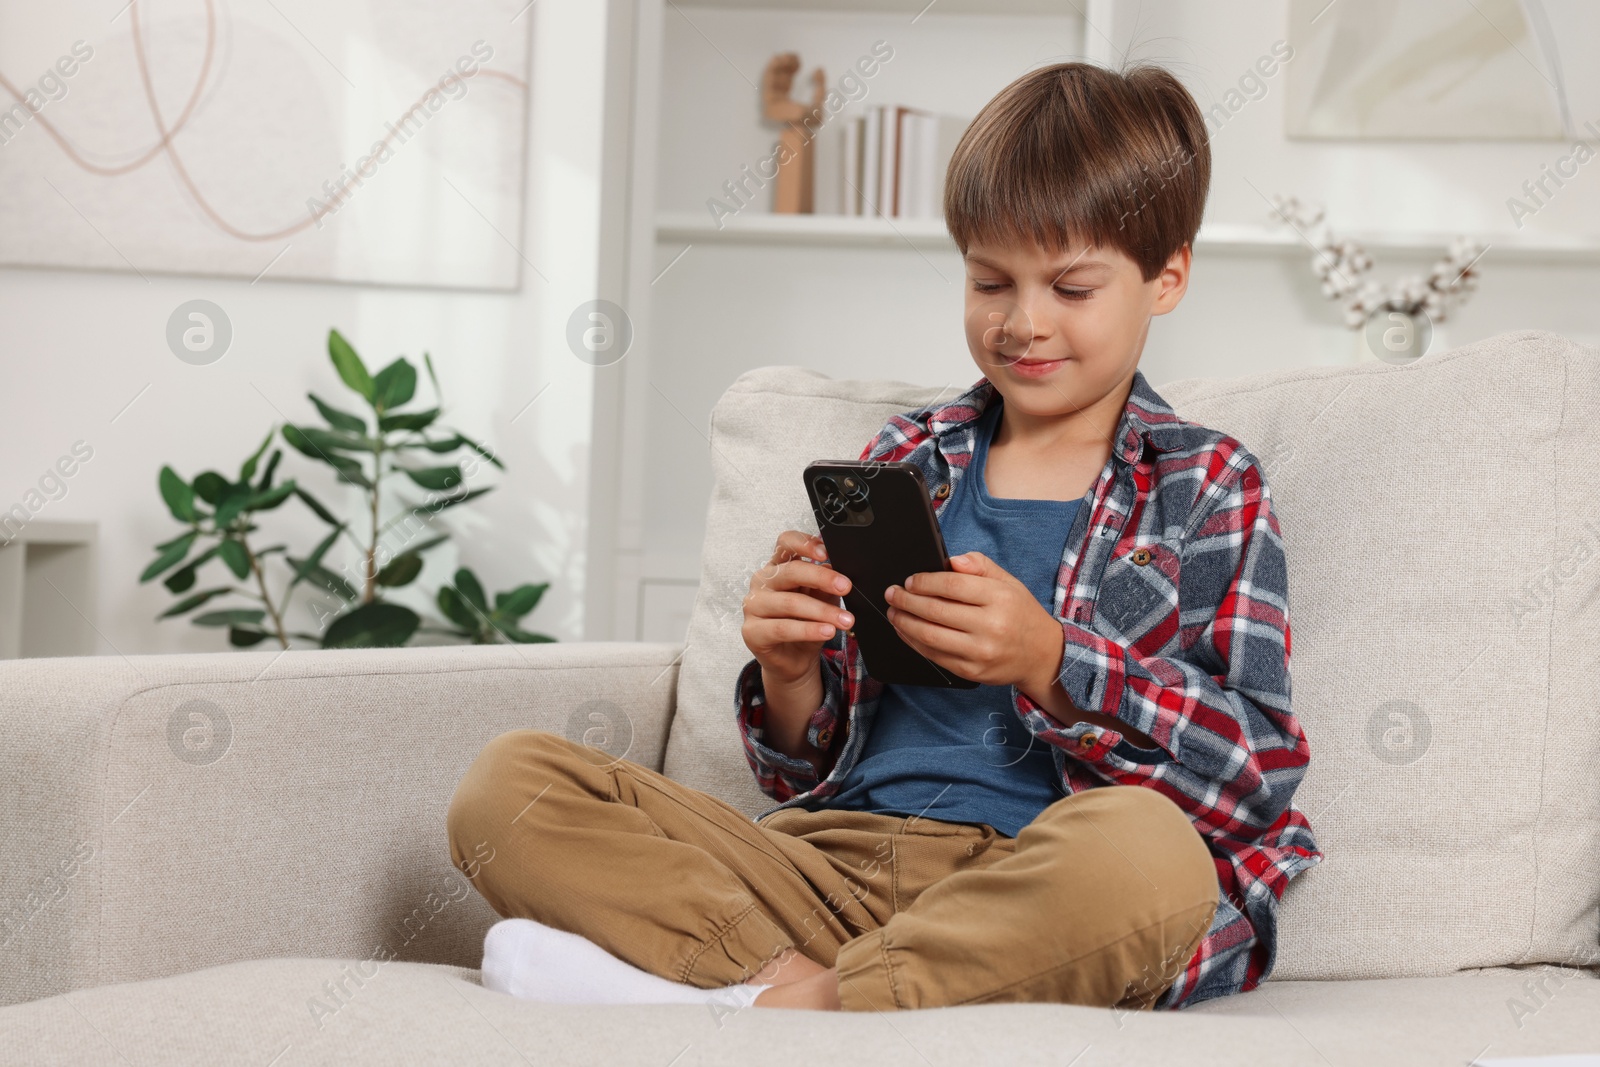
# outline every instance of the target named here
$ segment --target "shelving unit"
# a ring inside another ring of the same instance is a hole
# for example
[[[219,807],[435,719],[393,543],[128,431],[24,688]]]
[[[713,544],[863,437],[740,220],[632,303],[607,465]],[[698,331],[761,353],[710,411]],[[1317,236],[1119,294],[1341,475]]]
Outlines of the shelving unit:
[[[760,119],[760,75],[771,55],[794,50],[803,62],[792,95],[806,98],[812,70],[820,66],[831,89],[876,40],[889,42],[895,54],[829,122],[841,124],[877,104],[902,104],[967,119],[1015,76],[1042,63],[1071,59],[1112,62],[1113,0],[732,0],[633,0],[618,23],[612,93],[628,102],[612,114],[615,156],[604,172],[628,176],[601,191],[615,228],[602,239],[601,293],[627,309],[636,333],[629,356],[596,377],[594,485],[612,488],[591,503],[587,636],[596,639],[680,640],[699,580],[699,549],[711,486],[705,454],[710,409],[729,383],[750,367],[790,361],[828,366],[812,358],[814,346],[783,323],[807,320],[794,301],[827,308],[820,318],[845,335],[883,299],[864,283],[836,296],[820,294],[841,274],[872,267],[875,282],[894,284],[939,261],[933,284],[960,271],[941,219],[762,214],[763,198],[716,227],[704,206],[741,168],[770,154],[779,130]],[[728,324],[727,343],[706,343],[719,323]],[[791,347],[784,352],[770,342],[781,335]]]
[[[707,204],[729,181],[770,153],[779,131],[760,119],[760,77],[770,55],[793,50],[802,60],[793,95],[801,99],[817,66],[830,84],[879,38],[894,44],[895,57],[831,123],[878,104],[903,104],[949,115],[971,115],[1023,70],[1072,58],[1117,67],[1125,47],[1161,62],[1135,43],[1168,42],[1175,66],[1190,64],[1204,108],[1255,58],[1239,50],[1224,61],[1214,39],[1191,33],[1198,20],[1242,26],[1241,16],[1151,11],[1126,0],[695,0],[622,0],[613,65],[617,71],[613,158],[605,167],[609,250],[602,259],[602,292],[628,310],[636,331],[634,351],[595,380],[594,501],[590,515],[589,637],[605,640],[683,640],[675,629],[693,603],[710,481],[706,454],[710,407],[742,370],[775,363],[801,363],[833,376],[877,375],[907,381],[953,381],[973,369],[962,335],[957,284],[963,269],[941,219],[775,216],[767,187],[718,225]],[[1165,374],[1246,373],[1278,343],[1290,363],[1342,362],[1351,356],[1350,339],[1304,264],[1311,250],[1299,233],[1261,218],[1260,224],[1207,224],[1197,237],[1197,254],[1222,261],[1194,278],[1195,299],[1178,331],[1165,323]],[[1514,264],[1525,285],[1542,286],[1558,266],[1600,266],[1600,241],[1510,234],[1491,238],[1486,262]],[[1367,247],[1388,274],[1424,272],[1456,233],[1338,231]],[[1259,296],[1249,344],[1228,344],[1246,320],[1206,295],[1206,286]],[[1217,58],[1194,56],[1163,29],[1206,41]],[[1369,181],[1359,167],[1338,181]],[[1279,29],[1261,24],[1261,48]],[[1246,219],[1260,216],[1257,203],[1246,199]],[[1395,165],[1374,148],[1365,157]],[[1250,104],[1255,118],[1273,104]]]
[[[94,584],[93,573],[98,532],[96,523],[31,521],[14,538],[0,546],[0,659],[94,654],[97,637],[88,620],[94,617]]]

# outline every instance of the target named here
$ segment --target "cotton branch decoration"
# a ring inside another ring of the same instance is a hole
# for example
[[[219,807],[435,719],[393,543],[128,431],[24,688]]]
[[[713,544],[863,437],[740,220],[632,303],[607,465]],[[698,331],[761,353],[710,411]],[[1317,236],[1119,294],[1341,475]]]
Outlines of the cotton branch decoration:
[[[1362,245],[1354,240],[1337,238],[1326,225],[1322,208],[1311,208],[1294,197],[1273,196],[1272,223],[1292,225],[1315,249],[1310,264],[1320,279],[1322,294],[1342,303],[1344,324],[1353,330],[1364,330],[1376,317],[1380,333],[1397,314],[1409,320],[1419,334],[1413,344],[1396,344],[1385,341],[1372,345],[1376,355],[1391,362],[1408,362],[1426,352],[1433,323],[1441,322],[1477,288],[1478,273],[1474,266],[1488,246],[1458,235],[1425,277],[1413,273],[1385,284],[1367,275],[1375,264]],[[1369,340],[1378,340],[1369,329]]]

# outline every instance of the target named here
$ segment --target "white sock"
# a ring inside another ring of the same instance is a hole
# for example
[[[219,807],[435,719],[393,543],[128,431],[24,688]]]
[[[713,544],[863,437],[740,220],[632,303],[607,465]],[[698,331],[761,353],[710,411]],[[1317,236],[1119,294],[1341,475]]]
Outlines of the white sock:
[[[648,973],[615,956],[580,935],[554,928],[531,919],[505,919],[493,925],[486,935],[482,971],[484,987],[528,1000],[570,1004],[716,1003],[735,1008],[749,1007],[767,985],[751,983],[706,990]]]

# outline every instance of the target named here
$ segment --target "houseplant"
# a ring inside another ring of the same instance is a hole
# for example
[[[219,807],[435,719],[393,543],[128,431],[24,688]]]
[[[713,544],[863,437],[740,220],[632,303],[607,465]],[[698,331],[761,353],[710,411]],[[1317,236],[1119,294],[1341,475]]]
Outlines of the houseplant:
[[[466,486],[481,460],[504,470],[498,455],[458,430],[441,424],[442,394],[430,355],[422,358],[435,396],[432,407],[407,409],[416,398],[417,370],[403,355],[374,374],[338,330],[330,330],[327,351],[340,380],[366,407],[359,414],[307,394],[325,425],[275,425],[232,480],[211,469],[186,482],[171,466],[163,466],[157,483],[170,515],[188,529],[156,547],[157,555],[140,576],[143,583],[167,573],[164,583],[173,594],[186,594],[157,618],[181,617],[225,596],[243,597],[251,604],[210,610],[190,618],[195,625],[227,628],[231,645],[247,648],[273,638],[285,649],[297,638],[325,648],[399,646],[426,632],[479,643],[554,641],[551,636],[522,629],[521,619],[535,609],[550,583],[526,583],[489,598],[471,569],[463,567],[431,598],[444,618],[443,625],[430,625],[413,609],[388,598],[388,592],[412,585],[423,572],[423,554],[450,538],[432,527],[438,515],[492,490]],[[278,435],[295,453],[330,467],[338,481],[362,490],[363,537],[294,479],[273,483],[285,450],[274,447],[257,479],[259,462]],[[283,543],[259,548],[260,517],[294,498],[330,528],[311,552],[295,557]],[[285,620],[291,599],[302,585],[333,595],[333,607],[313,602],[319,633],[288,630]],[[218,585],[192,593],[199,571],[216,558],[245,585]],[[328,565],[328,554],[342,537],[356,549],[356,561],[337,572]],[[287,572],[281,592],[274,598],[267,570],[275,556]],[[385,487],[397,478],[426,494],[419,503]]]

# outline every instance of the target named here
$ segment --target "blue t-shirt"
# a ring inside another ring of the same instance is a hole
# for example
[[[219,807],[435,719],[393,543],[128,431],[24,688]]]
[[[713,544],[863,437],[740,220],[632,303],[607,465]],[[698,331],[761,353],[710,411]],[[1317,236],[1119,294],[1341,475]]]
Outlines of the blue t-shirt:
[[[886,684],[861,756],[834,795],[813,802],[812,810],[827,807],[924,817],[946,822],[983,823],[1012,838],[1047,806],[1064,795],[1048,744],[1034,738],[1014,712],[1009,685],[981,685],[971,690]],[[1047,610],[1051,609],[1058,570],[1079,501],[994,498],[984,482],[985,460],[1002,409],[998,397],[980,418],[971,464],[937,517],[950,555],[980,551],[1021,581]]]

